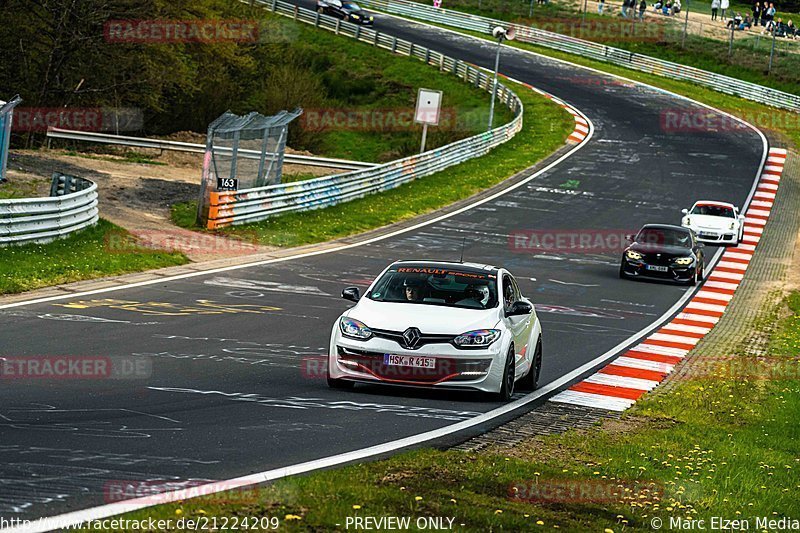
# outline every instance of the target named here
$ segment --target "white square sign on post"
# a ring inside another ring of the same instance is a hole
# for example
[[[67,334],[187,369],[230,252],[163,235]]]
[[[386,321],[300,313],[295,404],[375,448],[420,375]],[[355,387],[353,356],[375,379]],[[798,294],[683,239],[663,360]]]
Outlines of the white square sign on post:
[[[442,95],[442,91],[419,88],[415,114],[415,122],[423,124],[423,129],[420,153],[424,153],[427,134],[427,129],[429,125],[438,125],[440,117]]]

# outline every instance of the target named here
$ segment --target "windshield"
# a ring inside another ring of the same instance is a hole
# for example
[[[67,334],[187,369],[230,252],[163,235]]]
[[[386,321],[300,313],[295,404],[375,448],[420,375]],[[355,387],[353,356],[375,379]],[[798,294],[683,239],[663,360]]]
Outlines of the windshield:
[[[411,303],[475,309],[487,309],[495,307],[497,303],[496,276],[488,273],[463,271],[456,269],[432,267],[393,267],[384,274],[366,296],[374,301]]]
[[[731,218],[735,218],[734,212],[731,207],[713,204],[697,204],[692,210],[690,214],[699,215],[705,215]]]
[[[639,233],[635,239],[637,243],[644,244],[650,244],[670,246],[678,246],[691,248],[691,237],[689,233],[685,231],[662,228],[644,228]]]
[[[360,11],[361,7],[357,4],[353,2],[347,2],[343,4],[345,8],[356,11]]]

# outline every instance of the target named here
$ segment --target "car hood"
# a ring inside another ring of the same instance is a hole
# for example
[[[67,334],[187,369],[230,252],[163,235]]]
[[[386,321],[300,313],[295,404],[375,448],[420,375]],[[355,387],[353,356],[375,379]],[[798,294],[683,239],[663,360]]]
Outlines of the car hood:
[[[691,226],[696,227],[700,227],[712,229],[723,230],[729,229],[731,223],[736,221],[736,219],[706,215],[687,215],[691,222]]]
[[[346,312],[346,316],[359,320],[371,328],[398,331],[403,331],[410,327],[417,327],[422,333],[433,334],[457,334],[476,329],[494,328],[499,319],[499,307],[485,310],[475,309],[464,309],[434,305],[422,304],[377,302],[365,297],[358,301],[357,305]]]
[[[692,250],[688,248],[679,246],[670,246],[654,244],[647,244],[635,243],[628,249],[645,254],[660,253],[670,257],[684,257],[692,255]]]

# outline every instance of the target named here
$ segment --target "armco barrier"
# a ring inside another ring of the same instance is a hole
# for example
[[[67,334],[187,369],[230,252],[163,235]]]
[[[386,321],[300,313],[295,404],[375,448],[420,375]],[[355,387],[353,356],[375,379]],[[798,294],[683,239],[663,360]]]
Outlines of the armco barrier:
[[[0,245],[22,244],[34,242],[43,243],[51,241],[94,224],[98,221],[98,197],[96,184],[89,180],[54,172],[51,185],[51,196],[44,198],[29,198],[0,200]]]
[[[800,108],[800,96],[734,78],[597,43],[532,27],[435,7],[406,0],[363,0],[361,4],[376,10],[449,26],[491,34],[492,28],[499,25],[504,27],[513,26],[516,32],[516,40],[554,49],[664,77],[695,83],[723,93],[740,97],[771,106],[798,112]]]
[[[211,192],[208,225],[209,229],[261,220],[277,214],[315,209],[325,207],[396,187],[402,184],[434,173],[467,160],[484,154],[494,147],[512,138],[522,127],[522,103],[515,94],[502,84],[498,84],[497,98],[516,114],[511,122],[487,132],[446,145],[437,149],[367,169],[287,184],[279,184],[230,192]],[[444,71],[450,72],[479,88],[492,91],[492,78],[477,68],[416,44],[284,2],[277,0],[257,2],[277,13],[392,51],[417,58]]]

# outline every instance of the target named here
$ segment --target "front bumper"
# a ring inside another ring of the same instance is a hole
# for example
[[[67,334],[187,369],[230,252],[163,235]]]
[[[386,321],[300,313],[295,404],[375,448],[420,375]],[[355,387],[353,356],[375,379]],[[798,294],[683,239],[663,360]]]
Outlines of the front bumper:
[[[626,258],[623,259],[621,267],[623,272],[630,277],[637,277],[685,283],[690,281],[697,268],[696,262],[686,265],[650,265],[646,262],[642,260],[634,260]],[[666,270],[653,270],[650,266],[656,266],[666,268]]]
[[[737,241],[737,230],[726,230],[703,228],[693,227],[684,225],[683,227],[693,230],[695,233],[698,241],[708,244],[731,244]]]
[[[397,343],[387,339],[373,338],[366,341],[351,340],[334,331],[329,350],[328,373],[331,378],[351,381],[432,388],[466,389],[496,392],[500,389],[504,367],[503,362],[502,337],[488,348],[480,350],[461,350],[449,344],[428,344],[417,350],[403,350]],[[385,355],[402,355],[435,359],[435,368],[419,368],[389,365]]]
[[[373,25],[375,20],[368,17],[360,17],[357,19],[351,16],[348,16],[346,21],[351,22],[356,24],[365,25]]]

